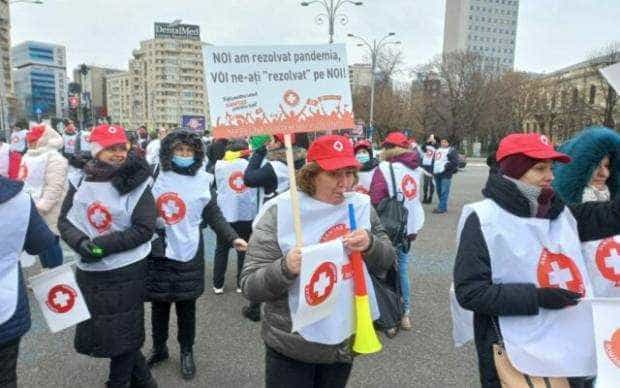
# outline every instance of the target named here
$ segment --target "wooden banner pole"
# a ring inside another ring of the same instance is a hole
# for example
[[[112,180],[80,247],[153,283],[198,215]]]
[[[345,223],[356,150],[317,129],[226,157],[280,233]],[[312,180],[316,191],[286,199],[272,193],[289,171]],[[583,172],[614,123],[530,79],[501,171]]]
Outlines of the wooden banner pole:
[[[284,137],[286,150],[286,154],[290,184],[290,191],[292,211],[294,224],[294,228],[296,239],[296,244],[299,248],[303,246],[303,238],[300,215],[298,189],[297,189],[295,165],[294,162],[292,141],[290,134],[285,134]]]

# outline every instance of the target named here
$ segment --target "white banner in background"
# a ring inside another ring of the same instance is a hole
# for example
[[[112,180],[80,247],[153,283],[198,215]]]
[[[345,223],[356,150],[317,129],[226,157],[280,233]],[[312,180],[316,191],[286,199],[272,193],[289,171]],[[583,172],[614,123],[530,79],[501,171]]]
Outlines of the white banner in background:
[[[30,281],[37,301],[51,332],[54,333],[75,325],[83,321],[90,319],[90,314],[81,292],[78,286],[72,269],[69,263],[42,273],[31,278]]]
[[[596,388],[616,388],[619,386],[620,378],[620,298],[596,298],[591,300],[595,335],[595,344],[598,369],[596,383]]]

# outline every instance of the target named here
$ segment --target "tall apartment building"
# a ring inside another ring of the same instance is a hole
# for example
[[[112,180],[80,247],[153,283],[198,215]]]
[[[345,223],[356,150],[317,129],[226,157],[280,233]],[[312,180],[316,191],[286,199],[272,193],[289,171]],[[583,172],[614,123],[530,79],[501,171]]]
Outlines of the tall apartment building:
[[[203,55],[198,26],[155,23],[155,38],[140,42],[140,48],[133,51],[133,58],[129,62],[129,70],[125,73],[109,75],[107,79],[108,101],[109,114],[113,122],[117,122],[129,128],[134,128],[143,124],[152,129],[160,126],[171,127],[179,127],[182,116],[208,116],[208,111],[204,77]]]
[[[87,69],[86,74],[82,74],[79,67],[73,70],[73,81],[81,85],[82,94],[84,98],[90,101],[94,116],[97,118],[102,118],[107,116],[107,96],[106,77],[110,75],[123,72],[120,70],[108,68],[92,65],[87,65],[86,68]]]
[[[10,37],[10,8],[8,0],[0,0],[0,131],[8,131],[10,123],[15,120],[16,112],[16,100],[13,91],[13,87],[11,70],[10,51],[11,44]]]
[[[28,41],[15,46],[11,50],[11,55],[13,67],[14,90],[19,104],[26,117],[31,120],[43,118],[61,118],[66,116],[68,108],[66,64],[66,51],[64,46],[50,43]]]
[[[478,54],[482,57],[485,70],[494,71],[505,71],[514,69],[515,45],[518,22],[519,0],[447,0],[446,5],[443,54],[456,51],[467,51]]]

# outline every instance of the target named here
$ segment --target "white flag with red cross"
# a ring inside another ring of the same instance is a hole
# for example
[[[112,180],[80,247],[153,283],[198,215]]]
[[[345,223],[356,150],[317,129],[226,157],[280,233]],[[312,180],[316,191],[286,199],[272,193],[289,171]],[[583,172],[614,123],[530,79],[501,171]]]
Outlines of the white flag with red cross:
[[[595,335],[595,342],[598,372],[597,371],[596,388],[618,388],[620,380],[620,319],[620,298],[597,298],[591,300]]]
[[[302,263],[299,278],[299,297],[296,310],[291,312],[293,332],[328,317],[333,313],[339,296],[340,286],[342,282],[342,268],[348,261],[343,248],[342,240],[339,238],[331,241],[302,248]]]
[[[75,325],[86,320],[90,319],[90,313],[86,304],[83,296],[77,284],[73,271],[68,263],[30,278],[35,297],[52,334]]]

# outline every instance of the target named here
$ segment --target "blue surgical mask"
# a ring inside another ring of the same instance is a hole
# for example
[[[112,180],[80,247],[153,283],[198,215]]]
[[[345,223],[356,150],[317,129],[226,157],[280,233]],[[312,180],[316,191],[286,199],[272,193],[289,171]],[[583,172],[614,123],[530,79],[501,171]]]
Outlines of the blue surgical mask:
[[[356,153],[356,158],[362,165],[370,160],[370,155],[367,153],[359,153],[357,155]]]
[[[192,165],[195,161],[193,156],[191,157],[183,157],[175,155],[172,158],[172,162],[177,166],[182,168],[186,168]]]

